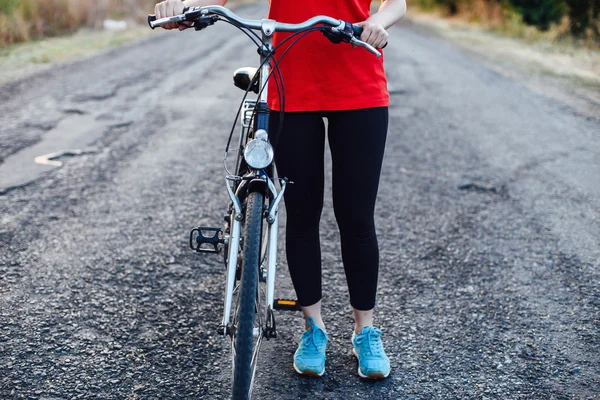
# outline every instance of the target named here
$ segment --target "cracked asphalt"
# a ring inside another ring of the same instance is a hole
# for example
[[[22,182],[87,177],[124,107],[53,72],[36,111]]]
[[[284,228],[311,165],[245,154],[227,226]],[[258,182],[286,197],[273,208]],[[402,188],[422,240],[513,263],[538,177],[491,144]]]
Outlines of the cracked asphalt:
[[[386,61],[392,100],[389,135],[376,213],[381,253],[380,284],[376,314],[393,367],[390,379],[377,383],[361,381],[350,353],[351,317],[330,195],[326,197],[321,229],[324,276],[324,319],[331,337],[326,376],[317,380],[296,376],[290,360],[303,327],[299,313],[277,314],[279,337],[264,344],[255,385],[256,399],[600,399],[600,122],[489,69],[463,50],[406,22],[391,29]],[[34,179],[4,188],[0,197],[0,399],[163,399],[170,398],[223,399],[229,394],[230,370],[228,342],[214,332],[221,316],[224,269],[220,258],[194,254],[187,247],[189,229],[197,225],[219,226],[227,204],[221,160],[228,133],[241,92],[231,84],[231,71],[242,65],[256,65],[256,52],[247,39],[228,25],[218,25],[201,32],[158,32],[148,39],[0,87],[0,171],[4,178],[20,172],[6,167],[14,159],[31,168],[27,150],[43,143],[51,144],[67,123],[78,148],[57,148],[62,167],[45,167]],[[282,250],[276,296],[294,297]],[[248,18],[265,16],[265,5],[248,5],[236,10]]]

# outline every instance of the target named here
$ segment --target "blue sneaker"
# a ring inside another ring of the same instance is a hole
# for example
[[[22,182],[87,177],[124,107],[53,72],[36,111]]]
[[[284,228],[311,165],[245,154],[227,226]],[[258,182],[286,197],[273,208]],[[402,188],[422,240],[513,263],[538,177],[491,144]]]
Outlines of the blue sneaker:
[[[299,345],[294,355],[293,366],[296,372],[302,375],[315,376],[322,376],[325,371],[326,349],[328,341],[328,337],[324,330],[316,324],[314,319],[311,316],[307,321],[309,328],[303,334]]]
[[[353,334],[352,338],[353,348],[353,354],[358,360],[358,374],[361,378],[376,379],[388,378],[390,371],[390,362],[385,352],[381,339],[382,331],[371,326],[363,327],[361,334]]]

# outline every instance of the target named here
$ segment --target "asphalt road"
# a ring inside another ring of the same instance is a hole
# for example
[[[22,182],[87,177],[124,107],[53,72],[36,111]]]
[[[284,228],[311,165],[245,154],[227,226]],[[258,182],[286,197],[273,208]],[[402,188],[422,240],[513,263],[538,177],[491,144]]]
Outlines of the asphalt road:
[[[409,24],[393,27],[386,59],[392,99],[390,127],[376,216],[381,248],[380,286],[376,319],[394,367],[389,379],[376,383],[360,381],[350,351],[351,319],[330,195],[326,199],[321,229],[324,270],[324,312],[331,339],[326,376],[318,380],[296,376],[290,362],[303,325],[299,314],[278,314],[279,338],[264,344],[254,397],[260,399],[600,399],[600,123],[489,69],[469,54]],[[226,398],[229,389],[230,367],[227,341],[214,333],[222,312],[223,267],[220,258],[197,255],[187,249],[187,233],[193,225],[220,225],[226,204],[221,158],[233,114],[242,93],[231,84],[231,71],[242,65],[256,65],[256,53],[245,37],[224,23],[202,32],[157,33],[149,39],[0,87],[0,357],[0,399],[44,399],[103,398],[107,399]],[[278,297],[294,296],[283,260],[279,270]],[[63,166],[33,164],[33,158],[56,153]],[[253,5],[237,10],[246,17],[264,16],[265,7]]]

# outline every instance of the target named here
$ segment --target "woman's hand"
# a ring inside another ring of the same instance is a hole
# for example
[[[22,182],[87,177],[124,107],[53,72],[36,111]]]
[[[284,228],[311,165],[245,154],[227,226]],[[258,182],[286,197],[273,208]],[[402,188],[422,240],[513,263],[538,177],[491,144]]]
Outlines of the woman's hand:
[[[388,33],[381,24],[374,23],[367,21],[356,23],[353,25],[363,28],[363,32],[361,33],[360,40],[369,44],[375,48],[380,49],[384,47],[388,40]]]
[[[373,14],[365,21],[354,24],[364,29],[359,39],[378,49],[383,48],[388,40],[388,33],[385,31],[400,20],[406,14],[406,0],[384,0],[381,4],[377,13]]]
[[[155,5],[155,14],[157,19],[170,17],[182,14],[184,9],[184,3],[180,0],[166,0],[159,3]],[[173,29],[177,29],[182,30],[187,28],[176,23],[169,23],[171,24],[163,25],[162,27],[169,30]]]

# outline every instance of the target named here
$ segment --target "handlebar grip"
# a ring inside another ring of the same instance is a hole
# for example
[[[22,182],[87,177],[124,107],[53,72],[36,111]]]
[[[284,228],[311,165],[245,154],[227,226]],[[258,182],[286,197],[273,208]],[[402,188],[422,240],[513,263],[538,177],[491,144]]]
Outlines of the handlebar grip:
[[[152,26],[151,22],[155,21],[156,20],[156,16],[153,14],[149,14],[148,17],[147,22],[148,20],[148,26],[149,24],[150,28],[154,30],[156,28]]]

